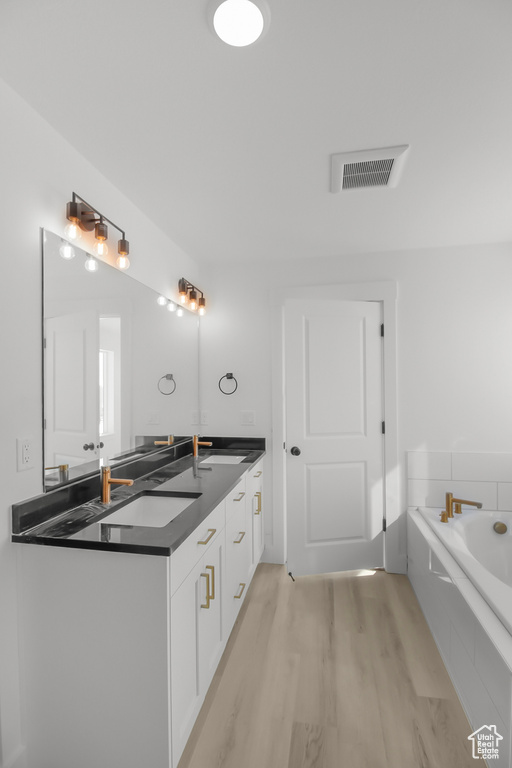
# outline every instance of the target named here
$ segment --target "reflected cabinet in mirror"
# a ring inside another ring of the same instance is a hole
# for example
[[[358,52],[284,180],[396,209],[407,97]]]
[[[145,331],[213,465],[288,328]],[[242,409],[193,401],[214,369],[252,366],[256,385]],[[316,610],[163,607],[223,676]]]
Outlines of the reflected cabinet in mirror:
[[[190,436],[197,428],[198,396],[198,317],[185,309],[181,317],[158,303],[156,292],[108,264],[96,260],[97,270],[89,271],[85,265],[90,256],[53,233],[43,231],[43,298],[44,486],[46,490],[98,471],[100,466],[135,458],[139,454],[162,449],[154,441],[168,435]]]

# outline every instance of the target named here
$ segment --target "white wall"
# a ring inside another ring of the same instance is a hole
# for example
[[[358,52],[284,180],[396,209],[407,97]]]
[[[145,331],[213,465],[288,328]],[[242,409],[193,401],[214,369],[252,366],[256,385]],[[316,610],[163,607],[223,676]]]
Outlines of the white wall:
[[[125,230],[131,246],[133,276],[168,296],[175,295],[178,278],[184,275],[192,281],[197,279],[197,266],[164,233],[153,224],[6,85],[0,80],[0,159],[2,195],[0,214],[2,238],[2,278],[0,282],[0,322],[2,369],[0,384],[1,433],[0,446],[1,485],[0,494],[0,768],[14,768],[23,765],[23,739],[20,715],[16,581],[16,546],[10,543],[10,504],[41,493],[41,301],[40,226],[62,234],[65,223],[65,205],[74,190]],[[34,440],[35,468],[19,473],[16,468],[16,437],[32,436]]]
[[[223,425],[233,434],[250,432],[272,438],[272,377],[280,364],[269,342],[280,333],[278,308],[289,287],[392,280],[398,283],[398,393],[399,470],[401,481],[400,510],[406,510],[404,461],[406,450],[489,452],[511,452],[512,441],[512,244],[498,244],[396,253],[384,253],[332,259],[267,264],[256,267],[231,265],[210,275],[209,287],[215,300],[202,331],[202,407],[213,415],[212,434]],[[279,507],[267,521],[267,557],[277,561],[281,560],[282,503],[278,492]],[[215,386],[219,372],[234,368],[241,386],[235,403],[219,397]],[[239,423],[240,409],[256,410],[256,427],[243,429]],[[400,571],[405,565],[405,534],[400,526],[400,556],[393,566]]]

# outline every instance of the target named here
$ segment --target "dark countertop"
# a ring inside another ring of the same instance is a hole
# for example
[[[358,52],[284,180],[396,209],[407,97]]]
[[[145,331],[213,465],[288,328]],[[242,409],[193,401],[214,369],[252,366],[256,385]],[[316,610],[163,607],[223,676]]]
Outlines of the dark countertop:
[[[190,455],[174,461],[146,476],[135,480],[133,486],[112,486],[111,504],[105,505],[95,499],[61,513],[21,533],[13,533],[12,541],[23,543],[168,556],[189,536],[236,485],[243,474],[265,455],[265,450],[228,450],[201,451],[198,460],[194,460]],[[194,499],[190,506],[164,527],[130,526],[101,522],[111,513],[144,494],[163,496],[189,496]],[[202,459],[214,454],[231,455],[245,455],[244,461],[237,464],[201,464]]]

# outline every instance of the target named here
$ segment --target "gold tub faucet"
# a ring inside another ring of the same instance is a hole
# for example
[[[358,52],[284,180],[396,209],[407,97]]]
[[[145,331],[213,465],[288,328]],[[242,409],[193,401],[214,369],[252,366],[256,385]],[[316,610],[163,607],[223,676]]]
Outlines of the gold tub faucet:
[[[467,505],[474,506],[480,510],[482,507],[482,503],[469,500],[460,499],[454,498],[452,493],[448,492],[446,494],[446,509],[441,512],[441,522],[447,523],[449,518],[453,518],[454,512],[457,514],[462,514],[462,505]]]
[[[111,478],[111,469],[109,465],[102,468],[102,484],[101,500],[103,504],[109,504],[111,501],[111,485],[114,484],[133,486],[134,481],[130,479]]]

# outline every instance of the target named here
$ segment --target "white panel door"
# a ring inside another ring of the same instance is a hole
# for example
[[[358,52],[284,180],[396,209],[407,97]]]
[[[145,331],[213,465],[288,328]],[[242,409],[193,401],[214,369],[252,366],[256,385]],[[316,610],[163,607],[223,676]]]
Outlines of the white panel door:
[[[381,306],[378,302],[308,301],[288,300],[285,309],[285,370],[287,477],[287,523],[288,567],[294,575],[320,573],[383,566],[383,433]]]
[[[99,459],[98,440],[99,418],[98,399],[99,377],[99,330],[98,317],[91,311],[46,319],[45,324],[45,391],[44,396],[45,428],[45,466],[67,463],[73,466]]]

